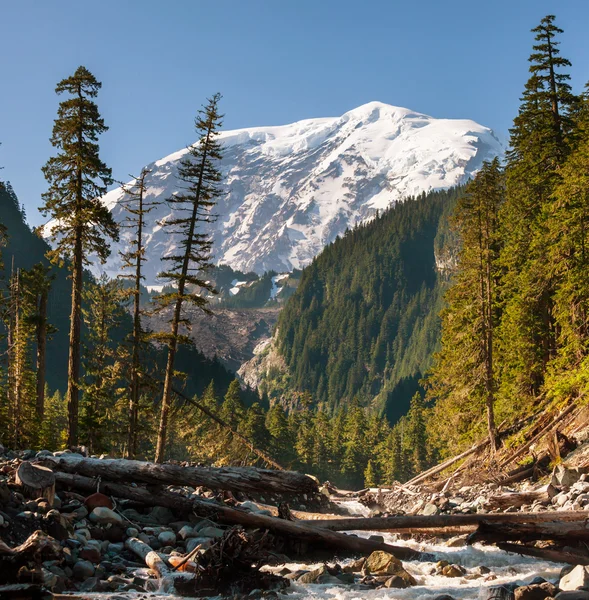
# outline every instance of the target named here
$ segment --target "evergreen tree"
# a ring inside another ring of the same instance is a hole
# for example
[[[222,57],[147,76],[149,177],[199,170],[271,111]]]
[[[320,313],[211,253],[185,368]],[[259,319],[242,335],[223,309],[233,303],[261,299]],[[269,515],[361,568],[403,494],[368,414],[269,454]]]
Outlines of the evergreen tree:
[[[553,311],[553,285],[545,255],[547,227],[546,210],[551,201],[551,196],[560,177],[559,172],[573,141],[573,115],[578,106],[578,99],[574,97],[568,83],[569,75],[562,70],[570,66],[570,61],[560,56],[558,36],[563,31],[554,25],[554,16],[548,15],[533,32],[537,34],[530,60],[530,78],[526,85],[518,115],[510,132],[510,146],[507,156],[506,179],[506,201],[501,212],[502,232],[504,243],[501,259],[504,271],[501,284],[504,307],[499,343],[501,353],[505,355],[502,386],[504,396],[517,396],[522,399],[535,397],[541,392],[546,366],[555,355],[557,335]]]
[[[132,270],[131,274],[119,276],[132,281],[132,287],[128,292],[133,300],[133,330],[131,336],[131,344],[132,348],[130,370],[130,383],[127,452],[129,458],[134,458],[137,451],[137,430],[140,392],[142,347],[145,342],[145,333],[142,325],[141,288],[144,277],[142,273],[142,266],[145,261],[144,234],[146,222],[146,217],[156,206],[157,202],[149,202],[145,201],[146,189],[145,179],[150,172],[145,167],[130,186],[124,186],[125,198],[122,202],[128,214],[127,221],[121,226],[132,229],[130,246],[126,251],[121,253],[122,261],[122,268]]]
[[[364,487],[369,488],[373,488],[377,486],[377,478],[374,465],[372,460],[369,460],[366,468],[364,472]]]
[[[117,227],[108,208],[99,200],[112,181],[111,171],[99,157],[98,136],[108,130],[93,99],[102,85],[85,67],[80,66],[73,75],[59,82],[55,90],[58,95],[65,93],[71,96],[60,103],[50,143],[58,150],[57,155],[49,159],[43,170],[50,187],[43,196],[44,203],[40,210],[54,219],[51,235],[56,247],[48,254],[53,262],[67,261],[71,272],[72,287],[68,371],[68,445],[75,446],[78,440],[78,421],[79,403],[82,288],[83,266],[88,263],[90,254],[104,262],[109,253],[107,238],[118,239]]]
[[[122,394],[121,380],[124,368],[120,353],[123,349],[113,346],[112,333],[123,315],[121,284],[116,280],[110,280],[104,274],[97,283],[89,286],[84,292],[85,307],[82,312],[88,332],[88,339],[84,349],[84,358],[85,378],[80,382],[83,391],[82,404],[81,433],[91,452],[96,453],[108,451],[110,444],[120,446],[122,423],[120,402]]]
[[[36,415],[39,422],[43,421],[45,412],[46,362],[46,350],[48,337],[55,332],[55,328],[48,321],[48,298],[54,276],[49,268],[40,262],[27,271],[23,271],[23,282],[29,307],[29,311],[26,318],[29,324],[34,328],[36,341]]]
[[[427,467],[427,443],[426,426],[424,410],[424,403],[420,393],[416,393],[412,399],[407,417],[406,437],[411,459],[412,473],[416,474],[424,471]]]
[[[446,427],[448,436],[472,435],[482,407],[486,408],[487,429],[492,449],[496,448],[495,403],[497,370],[494,360],[494,339],[499,319],[500,300],[498,291],[500,243],[498,213],[504,197],[503,178],[497,158],[490,163],[485,163],[456,206],[454,220],[462,245],[459,253],[457,269],[452,285],[446,294],[447,307],[442,314],[442,347],[436,358],[429,380],[430,395],[437,400],[440,427]],[[420,421],[422,408],[415,398],[410,414]],[[419,468],[424,464],[424,455],[415,458],[415,465]],[[451,414],[454,421],[443,417]]]
[[[160,278],[174,284],[173,290],[158,297],[160,308],[172,307],[169,333],[158,337],[167,343],[168,351],[155,460],[161,463],[164,459],[176,355],[179,344],[188,340],[180,333],[180,326],[187,324],[183,314],[184,304],[191,304],[203,310],[208,302],[206,292],[213,293],[213,286],[200,275],[209,267],[212,242],[209,232],[202,230],[204,225],[211,223],[214,217],[212,212],[216,199],[221,193],[218,185],[222,176],[215,163],[221,158],[221,148],[217,138],[221,124],[221,116],[218,111],[220,95],[216,94],[208,102],[205,108],[200,111],[195,121],[195,129],[200,140],[189,148],[188,154],[179,167],[179,178],[183,185],[179,192],[169,198],[168,202],[175,212],[174,218],[165,221],[164,227],[181,236],[180,249],[175,255],[163,257],[172,264],[169,269],[160,274]]]

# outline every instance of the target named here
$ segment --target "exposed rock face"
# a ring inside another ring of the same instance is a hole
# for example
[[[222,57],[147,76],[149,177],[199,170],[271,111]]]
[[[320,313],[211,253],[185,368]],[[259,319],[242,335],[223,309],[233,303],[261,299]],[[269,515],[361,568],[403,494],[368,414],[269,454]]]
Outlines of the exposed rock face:
[[[236,371],[246,362],[254,357],[255,349],[262,341],[270,338],[281,308],[274,307],[255,309],[230,309],[211,307],[212,314],[207,315],[201,310],[187,306],[186,313],[191,322],[191,330],[182,332],[192,338],[199,351],[209,358],[217,357],[228,369]],[[167,312],[163,312],[146,320],[146,324],[154,331],[166,330],[169,326]]]

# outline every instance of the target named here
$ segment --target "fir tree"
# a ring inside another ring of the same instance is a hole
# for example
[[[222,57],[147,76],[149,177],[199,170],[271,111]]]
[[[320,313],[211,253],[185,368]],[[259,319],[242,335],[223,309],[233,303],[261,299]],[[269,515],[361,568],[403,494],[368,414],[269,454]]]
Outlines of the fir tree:
[[[472,435],[482,407],[486,408],[487,429],[492,449],[496,448],[495,404],[496,386],[496,368],[494,356],[494,339],[499,317],[500,300],[498,291],[500,243],[498,213],[504,198],[502,173],[497,158],[491,163],[485,163],[456,206],[454,220],[462,244],[458,259],[457,271],[451,286],[446,295],[447,307],[442,314],[442,347],[436,358],[429,380],[430,395],[437,400],[437,410],[440,414],[439,422],[441,427],[447,427],[447,436]],[[413,413],[422,409],[414,403]],[[443,415],[451,415],[454,420],[444,419]],[[423,462],[421,457],[416,461],[418,466]]]
[[[57,330],[48,321],[48,298],[52,283],[55,277],[49,268],[40,262],[27,271],[23,271],[23,282],[30,309],[27,318],[28,323],[34,328],[36,341],[36,415],[39,422],[43,421],[45,412],[46,362],[46,351],[48,338]]]
[[[221,148],[217,138],[221,124],[221,116],[218,111],[220,95],[216,94],[209,101],[205,108],[200,111],[195,121],[195,129],[200,140],[189,148],[188,154],[179,167],[179,178],[183,185],[179,192],[167,199],[176,214],[162,225],[181,236],[180,249],[175,255],[163,257],[172,264],[169,269],[160,274],[160,278],[174,284],[173,290],[158,297],[160,308],[172,307],[169,333],[158,337],[167,343],[168,351],[155,460],[160,463],[164,459],[176,355],[179,344],[188,340],[180,333],[180,326],[188,324],[182,314],[184,305],[189,304],[204,309],[207,303],[207,292],[212,293],[214,288],[200,274],[209,267],[212,242],[209,232],[202,228],[213,221],[214,217],[212,212],[216,199],[221,193],[218,185],[222,177],[215,164],[221,157]]]
[[[554,16],[548,15],[533,32],[537,34],[530,60],[530,78],[526,85],[518,115],[510,132],[510,147],[507,155],[506,178],[506,201],[501,211],[502,233],[505,242],[501,257],[504,273],[500,289],[504,300],[504,316],[500,329],[499,344],[505,356],[506,367],[503,377],[503,394],[533,399],[541,392],[546,366],[556,353],[556,326],[553,313],[553,281],[548,270],[545,254],[547,229],[546,210],[551,202],[551,196],[558,181],[560,169],[570,150],[573,138],[574,113],[578,107],[578,100],[572,93],[568,83],[569,75],[562,70],[570,66],[570,62],[560,55],[558,36],[563,31],[554,25]]]
[[[43,196],[44,203],[40,210],[54,219],[51,235],[56,247],[48,254],[53,262],[67,261],[70,269],[72,282],[68,372],[68,445],[75,446],[78,440],[78,419],[79,405],[82,284],[83,267],[88,263],[90,254],[104,262],[109,253],[107,238],[118,239],[118,233],[116,225],[109,210],[101,203],[100,198],[112,181],[110,170],[99,157],[98,136],[108,130],[93,101],[102,85],[85,67],[80,66],[73,75],[59,82],[55,90],[58,95],[65,93],[70,96],[60,103],[50,143],[58,150],[57,155],[49,159],[43,170],[50,187]]]
[[[141,353],[142,347],[145,342],[145,333],[142,325],[141,288],[144,278],[142,274],[142,266],[145,261],[144,234],[146,222],[146,217],[156,206],[157,202],[149,202],[145,201],[146,189],[145,179],[150,172],[145,167],[130,186],[124,186],[125,198],[122,202],[128,214],[127,221],[121,226],[132,229],[130,247],[126,251],[121,253],[122,261],[122,268],[132,270],[132,274],[123,275],[119,277],[132,280],[132,286],[129,293],[133,300],[133,330],[131,336],[132,351],[131,355],[129,407],[127,447],[128,458],[134,458],[137,451],[137,431],[140,391],[141,369]]]
[[[119,402],[122,394],[121,378],[124,369],[119,348],[113,346],[112,333],[122,316],[122,295],[120,283],[116,280],[110,280],[104,274],[97,283],[89,286],[84,293],[85,306],[83,316],[88,332],[88,339],[84,349],[84,358],[85,376],[81,383],[83,394],[81,425],[81,432],[92,453],[107,452],[109,443],[121,441],[121,414]]]

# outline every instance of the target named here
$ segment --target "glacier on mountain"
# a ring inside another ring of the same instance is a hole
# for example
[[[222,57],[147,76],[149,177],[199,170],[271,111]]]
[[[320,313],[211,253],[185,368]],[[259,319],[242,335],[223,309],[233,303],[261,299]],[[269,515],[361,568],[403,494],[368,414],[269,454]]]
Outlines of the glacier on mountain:
[[[503,153],[502,145],[490,129],[470,120],[438,119],[406,109],[372,101],[339,117],[310,119],[283,126],[257,127],[221,132],[220,139],[225,155],[220,164],[225,189],[216,211],[219,217],[213,229],[215,262],[243,271],[265,272],[270,270],[285,272],[306,266],[322,248],[357,223],[373,217],[376,213],[405,198],[435,189],[447,188],[466,181],[481,167],[481,163]],[[170,207],[164,203],[149,214],[145,245],[148,261],[145,266],[146,284],[158,285],[157,274],[161,269],[160,257],[175,253],[178,241],[158,224],[172,214]],[[187,152],[185,148],[147,166],[152,172],[146,177],[147,201],[164,200],[175,191],[177,166]],[[120,223],[125,217],[122,188],[110,190],[102,199]],[[113,276],[119,273],[121,262],[117,252],[128,243],[129,230],[122,230],[121,239],[102,270]]]

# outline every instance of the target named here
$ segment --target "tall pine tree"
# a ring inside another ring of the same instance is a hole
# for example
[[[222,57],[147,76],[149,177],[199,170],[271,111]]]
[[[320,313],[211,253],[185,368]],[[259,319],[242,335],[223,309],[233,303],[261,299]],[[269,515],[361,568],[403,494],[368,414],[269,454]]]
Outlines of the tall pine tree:
[[[81,324],[83,269],[92,254],[103,262],[109,254],[108,238],[118,239],[118,229],[109,210],[101,203],[100,198],[112,181],[111,171],[99,157],[98,136],[108,130],[94,101],[102,84],[84,67],[80,65],[73,75],[59,82],[55,90],[58,95],[66,93],[69,97],[60,103],[50,143],[57,149],[57,155],[49,159],[43,170],[50,187],[43,196],[44,204],[40,209],[43,215],[53,217],[51,235],[56,247],[49,254],[51,261],[60,263],[66,261],[70,269],[72,283],[69,346],[67,398],[68,402],[68,444],[73,447],[78,442]]]
[[[216,93],[198,114],[195,120],[195,128],[199,141],[193,145],[179,167],[178,175],[181,185],[179,191],[167,200],[174,212],[174,217],[162,223],[168,230],[180,236],[180,246],[174,255],[163,257],[172,265],[158,276],[162,279],[174,285],[173,291],[160,295],[157,300],[161,309],[172,307],[169,333],[158,336],[167,343],[168,351],[155,458],[156,462],[162,462],[164,458],[171,401],[175,359],[179,344],[189,340],[181,334],[180,327],[188,324],[183,315],[183,307],[188,304],[204,309],[208,301],[207,294],[215,291],[210,282],[202,277],[202,272],[209,268],[212,244],[210,232],[205,227],[215,219],[212,210],[220,193],[219,184],[222,176],[215,163],[221,158],[221,147],[217,138],[222,122],[218,107],[221,96]]]

